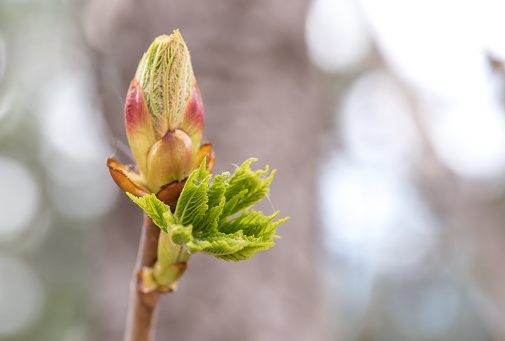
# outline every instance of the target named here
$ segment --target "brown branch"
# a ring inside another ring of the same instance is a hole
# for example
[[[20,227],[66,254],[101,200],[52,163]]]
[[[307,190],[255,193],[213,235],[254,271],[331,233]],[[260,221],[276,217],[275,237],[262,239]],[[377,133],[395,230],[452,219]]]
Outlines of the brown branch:
[[[154,340],[154,330],[153,326],[156,318],[156,309],[160,296],[164,292],[169,292],[173,290],[173,286],[167,290],[162,292],[157,290],[147,293],[143,292],[142,282],[140,278],[141,271],[145,267],[153,267],[157,259],[158,244],[160,233],[160,228],[154,224],[154,223],[144,211],[143,216],[143,225],[135,269],[131,282],[130,287],[129,307],[125,332],[124,341],[149,341]],[[181,182],[175,181],[167,185],[163,186],[156,196],[171,208],[174,213],[179,197],[187,179]]]
[[[143,267],[152,267],[157,259],[157,251],[160,228],[156,226],[150,218],[144,213],[142,232],[135,269],[131,282],[130,289],[129,308],[125,333],[124,341],[149,341],[154,340],[154,330],[153,326],[156,318],[156,309],[160,296],[160,292],[156,291],[148,293],[143,293],[141,289],[141,282],[138,275]]]

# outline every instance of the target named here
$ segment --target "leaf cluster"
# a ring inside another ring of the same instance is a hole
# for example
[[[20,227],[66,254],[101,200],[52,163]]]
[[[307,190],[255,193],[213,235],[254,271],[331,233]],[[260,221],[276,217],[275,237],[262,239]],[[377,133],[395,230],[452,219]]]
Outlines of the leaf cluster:
[[[289,217],[274,221],[279,212],[266,216],[260,211],[256,211],[251,208],[254,204],[262,200],[269,192],[269,186],[273,179],[275,169],[268,176],[268,166],[263,170],[251,171],[250,164],[258,159],[251,158],[244,162],[231,177],[228,171],[213,178],[205,168],[205,160],[189,177],[183,189],[174,213],[171,212],[170,207],[158,200],[154,194],[141,197],[136,197],[128,193],[131,199],[140,206],[167,235],[173,244],[182,246],[191,254],[201,251],[225,260],[241,261],[249,258],[257,251],[267,249],[274,245],[273,239],[279,237],[275,235],[277,226],[286,221]]]

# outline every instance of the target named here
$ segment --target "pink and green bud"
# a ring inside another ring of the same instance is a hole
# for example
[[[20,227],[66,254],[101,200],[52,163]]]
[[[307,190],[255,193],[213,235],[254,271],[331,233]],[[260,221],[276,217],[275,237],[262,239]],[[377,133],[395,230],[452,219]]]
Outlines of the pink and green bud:
[[[184,115],[181,127],[184,131],[186,131],[191,138],[193,145],[193,155],[196,155],[199,149],[202,138],[204,122],[204,110],[200,92],[195,80],[193,85],[192,94],[185,108]]]
[[[195,141],[197,146],[200,145],[203,128],[203,106],[192,68],[189,51],[179,32],[175,31],[171,36],[163,35],[155,39],[151,46],[143,56],[139,64],[135,77],[144,92],[147,106],[152,119],[155,134],[157,139],[161,138],[170,130],[174,130],[183,126],[191,128],[192,132],[186,131],[193,140],[195,134],[201,137]]]
[[[191,169],[193,159],[192,148],[192,143],[190,138],[183,130],[177,129],[174,131],[168,131],[166,135],[155,143],[149,150],[147,157],[146,183],[148,188],[153,192],[157,192],[164,185],[176,181],[182,181],[188,176]]]
[[[146,163],[147,153],[156,140],[151,119],[144,97],[143,92],[135,78],[130,85],[125,106],[125,125],[129,144],[140,171],[141,174],[146,174]]]
[[[209,165],[213,162],[213,150],[208,144],[201,147],[204,122],[204,110],[200,92],[195,79],[188,50],[179,32],[175,31],[171,36],[163,35],[156,38],[142,58],[128,92],[125,105],[125,123],[128,140],[134,157],[137,163],[142,187],[156,194],[171,182],[184,180],[199,164],[195,165],[196,161],[208,155]]]

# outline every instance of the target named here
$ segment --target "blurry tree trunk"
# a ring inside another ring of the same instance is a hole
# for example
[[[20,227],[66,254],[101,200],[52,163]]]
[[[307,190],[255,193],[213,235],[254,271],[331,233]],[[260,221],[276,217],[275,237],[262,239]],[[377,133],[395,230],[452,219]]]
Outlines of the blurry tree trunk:
[[[234,166],[252,156],[260,158],[256,168],[269,164],[278,170],[270,194],[272,204],[266,203],[257,208],[268,214],[280,209],[282,216],[288,215],[292,218],[277,231],[282,237],[273,249],[261,252],[246,262],[229,263],[201,255],[193,256],[188,270],[179,283],[179,291],[161,299],[157,331],[159,340],[322,340],[325,336],[322,307],[318,292],[316,249],[315,187],[318,161],[318,144],[328,111],[321,99],[325,94],[315,87],[316,81],[305,52],[304,25],[307,0],[277,1],[221,0],[217,1],[151,1],[137,2],[122,0],[107,2],[92,0],[87,3],[83,19],[86,38],[95,50],[95,68],[105,116],[113,135],[126,141],[123,118],[124,97],[142,54],[156,36],[179,28],[191,52],[195,74],[201,90],[206,112],[204,138],[214,144],[216,155],[215,172],[232,171]],[[122,195],[119,207],[110,218],[106,233],[110,248],[102,265],[98,285],[111,288],[98,298],[101,333],[100,339],[119,339],[123,329],[127,296],[126,289],[138,241],[140,212]]]

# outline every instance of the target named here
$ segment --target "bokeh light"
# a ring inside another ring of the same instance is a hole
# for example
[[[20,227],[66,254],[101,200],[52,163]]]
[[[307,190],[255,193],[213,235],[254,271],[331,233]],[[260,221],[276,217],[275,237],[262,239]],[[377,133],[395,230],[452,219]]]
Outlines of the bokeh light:
[[[40,280],[36,274],[25,264],[18,260],[11,258],[2,256],[0,259],[0,337],[6,337],[21,332],[32,324],[36,322],[41,315],[43,309],[45,298],[44,289]]]
[[[505,110],[497,103],[483,101],[479,103],[465,103],[457,105],[439,106],[432,108],[428,104],[425,110],[425,122],[429,128],[430,135],[436,152],[445,164],[458,175],[472,179],[493,180],[505,177]]]
[[[407,178],[400,173],[394,173],[388,170],[376,168],[347,159],[336,154],[327,160],[323,167],[320,179],[320,195],[322,227],[324,232],[323,240],[328,252],[333,253],[344,259],[358,260],[373,272],[395,272],[418,265],[422,261],[433,244],[436,233],[433,227],[433,219],[421,202]]]
[[[368,37],[368,32],[356,2],[352,0],[312,0],[308,10],[306,26],[306,38],[309,55],[314,63],[323,70],[327,72],[334,72],[343,70],[357,64],[365,58],[370,48]]]
[[[402,90],[391,76],[384,71],[374,70],[359,77],[350,87],[343,101],[342,107],[338,107],[335,113],[340,129],[337,133],[341,136],[343,145],[352,157],[367,163],[371,162],[375,164],[405,170],[416,158],[420,149],[419,138],[411,116],[412,109]]]
[[[104,123],[99,110],[93,106],[94,94],[85,68],[78,71],[70,71],[52,80],[44,90],[40,107],[38,113],[42,120],[42,132],[46,142],[43,155],[44,163],[49,172],[48,184],[50,195],[58,209],[65,215],[79,219],[91,219],[99,217],[110,210],[118,193],[107,174],[101,169],[104,163],[104,156],[110,154],[111,150],[107,141],[104,137]]]
[[[428,279],[424,285],[411,288],[404,287],[398,291],[389,304],[388,309],[394,319],[400,322],[398,326],[404,337],[409,338],[414,338],[419,335],[426,339],[436,339],[440,338],[452,328],[455,326],[462,302],[460,290],[455,283],[445,276]]]
[[[16,160],[0,155],[0,192],[0,229],[0,243],[12,240],[19,235],[33,223],[34,218],[39,208],[40,195],[37,183],[26,167]]]
[[[76,159],[80,162],[92,161],[108,150],[108,144],[103,135],[103,120],[98,109],[93,106],[92,80],[85,76],[91,72],[80,66],[77,71],[66,72],[48,82],[43,91],[39,114],[43,121],[42,130],[49,147],[66,159]]]
[[[331,299],[334,315],[334,335],[340,340],[488,340],[486,328],[475,316],[490,311],[503,315],[501,305],[486,301],[488,295],[498,299],[499,295],[479,288],[479,300],[469,299],[468,283],[479,282],[473,270],[477,258],[489,268],[495,261],[491,258],[483,259],[477,247],[487,248],[489,236],[476,239],[482,224],[494,221],[496,231],[502,231],[502,213],[490,207],[502,207],[505,171],[505,124],[503,63],[505,44],[500,35],[504,26],[501,16],[505,5],[499,1],[412,1],[390,0],[378,1],[360,0],[351,8],[337,10],[339,1],[313,1],[307,16],[306,36],[308,51],[314,65],[334,76],[334,96],[338,104],[332,138],[324,139],[333,143],[321,160],[321,172],[318,180],[319,208],[324,253],[322,273],[326,281],[325,295]],[[332,45],[328,36],[359,39],[348,46],[374,46],[377,50],[367,52],[368,59],[356,53],[339,69],[340,56],[335,52],[335,46],[345,47],[344,40],[334,39]],[[348,32],[349,27],[359,27],[367,27],[366,34]],[[486,208],[473,206],[476,201],[487,202]],[[488,217],[469,222],[474,214]],[[504,339],[494,328],[496,339]],[[494,236],[502,240],[501,232]]]
[[[91,302],[88,290],[93,280],[90,269],[93,252],[86,252],[90,240],[99,233],[100,220],[112,207],[117,197],[117,191],[108,176],[104,160],[113,152],[108,142],[101,108],[97,100],[97,89],[88,49],[80,34],[76,12],[77,2],[57,1],[18,1],[0,2],[0,168],[0,339],[49,341],[56,340],[76,341],[95,339],[90,333],[88,310]]]

